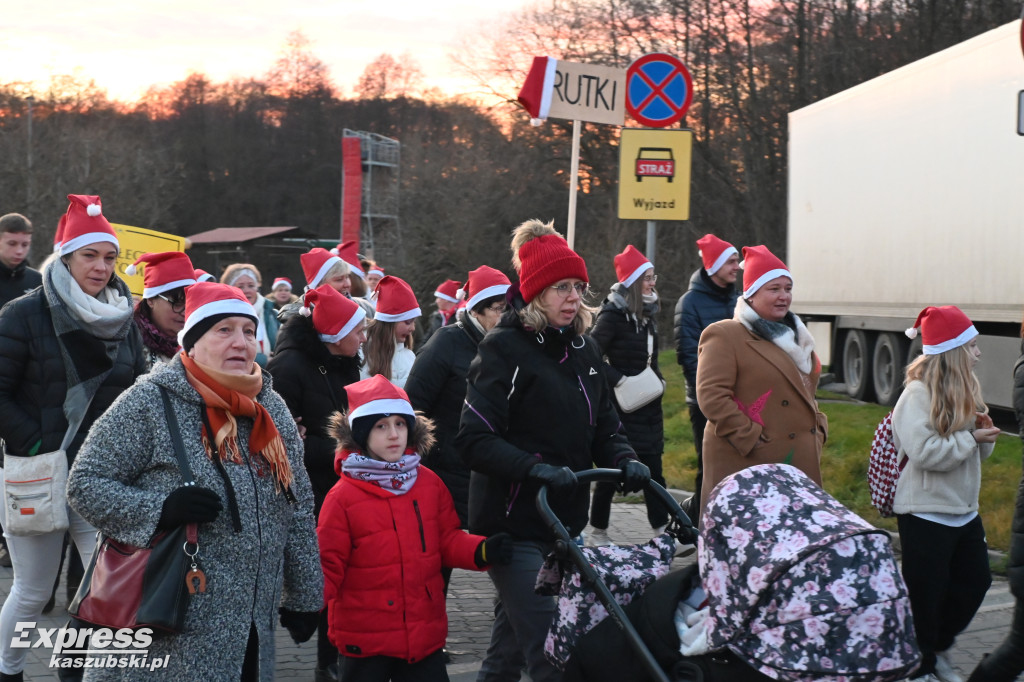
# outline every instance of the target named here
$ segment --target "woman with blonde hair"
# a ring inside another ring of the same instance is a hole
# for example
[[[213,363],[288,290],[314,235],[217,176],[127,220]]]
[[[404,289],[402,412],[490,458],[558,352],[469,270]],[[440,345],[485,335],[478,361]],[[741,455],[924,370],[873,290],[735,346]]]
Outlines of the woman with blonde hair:
[[[587,525],[589,489],[577,484],[576,473],[596,466],[622,469],[624,488],[634,491],[645,487],[650,475],[623,434],[601,366],[601,353],[595,341],[583,335],[590,325],[596,309],[584,304],[589,280],[584,261],[550,225],[532,219],[515,228],[512,241],[513,263],[520,280],[508,290],[509,309],[479,343],[477,356],[469,368],[465,401],[455,446],[470,466],[469,526],[477,534],[510,533],[515,555],[510,565],[493,567],[490,574],[498,593],[490,644],[477,681],[518,680],[523,664],[533,682],[561,680],[561,674],[544,655],[546,632],[556,612],[555,599],[534,593],[537,574],[553,543],[551,532],[535,508],[534,500],[541,484],[550,488],[553,509],[574,535]]]
[[[400,388],[404,388],[415,360],[413,332],[415,328],[415,321],[422,313],[412,289],[405,281],[393,276],[385,276],[378,285],[378,301],[373,320],[368,323],[363,351],[365,360],[360,372],[361,378],[365,379],[380,374]]]
[[[894,409],[892,419],[894,442],[905,465],[898,482],[893,505],[897,518],[902,550],[902,571],[909,593],[916,632],[923,659],[915,679],[955,682],[962,680],[950,663],[949,652],[957,635],[967,627],[981,604],[991,582],[985,533],[978,509],[982,461],[992,453],[999,432],[988,415],[974,367],[982,353],[977,345],[978,332],[964,313],[954,306],[926,307],[907,334],[914,339],[920,327],[924,353],[907,367],[905,389]]]
[[[235,263],[227,266],[219,282],[238,288],[255,310],[258,322],[256,339],[258,347],[257,363],[264,368],[275,347],[277,334],[280,324],[274,302],[262,296],[259,290],[262,282],[261,274],[254,264],[248,263]]]

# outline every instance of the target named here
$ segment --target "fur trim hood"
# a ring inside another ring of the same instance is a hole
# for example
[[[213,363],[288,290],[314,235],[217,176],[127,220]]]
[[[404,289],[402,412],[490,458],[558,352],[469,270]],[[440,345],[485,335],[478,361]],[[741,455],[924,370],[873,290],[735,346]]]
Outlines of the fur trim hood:
[[[341,476],[341,464],[350,452],[363,452],[353,438],[350,424],[346,413],[336,411],[330,418],[328,424],[328,432],[335,440],[337,444],[335,452],[335,470]],[[409,436],[407,447],[412,449],[422,457],[428,453],[435,443],[435,426],[433,421],[417,410],[414,427]]]

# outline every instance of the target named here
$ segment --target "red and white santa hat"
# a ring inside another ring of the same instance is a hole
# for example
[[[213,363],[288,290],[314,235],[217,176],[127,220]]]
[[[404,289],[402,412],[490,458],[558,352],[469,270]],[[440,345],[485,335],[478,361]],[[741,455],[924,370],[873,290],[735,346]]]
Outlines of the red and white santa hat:
[[[54,236],[53,247],[53,252],[58,253],[60,250],[63,239],[63,235],[67,218],[67,214],[62,214],[59,220],[57,229]]]
[[[273,280],[273,283],[271,289],[273,291],[280,287],[287,289],[288,291],[292,291],[293,287],[292,283],[290,279],[285,277],[278,277]]]
[[[618,281],[627,287],[631,286],[643,273],[654,267],[646,257],[632,245],[627,245],[623,252],[614,257],[614,264]]]
[[[743,261],[740,266],[744,269],[743,278],[743,298],[748,299],[766,283],[781,276],[788,277],[792,282],[793,278],[786,265],[763,245],[743,248]]]
[[[303,296],[304,306],[299,311],[304,315],[311,315],[312,322],[321,340],[326,343],[334,343],[348,335],[366,316],[364,308],[336,290],[327,283],[317,288],[305,292]]]
[[[928,306],[921,311],[912,328],[907,329],[905,333],[911,339],[916,338],[919,328],[922,338],[922,350],[924,355],[936,355],[959,347],[969,342],[980,334],[969,319],[957,306],[948,305],[937,307]]]
[[[301,265],[307,282],[307,288],[312,289],[318,287],[329,270],[337,264],[343,261],[342,259],[323,248],[317,247],[300,256]]]
[[[485,265],[469,272],[467,283],[460,292],[466,299],[466,309],[471,310],[481,301],[499,295],[505,295],[511,284],[509,279],[504,273]]]
[[[392,322],[404,321],[416,318],[422,314],[412,288],[403,280],[394,276],[386,276],[378,282],[376,312],[374,316],[375,321]]]
[[[702,259],[703,266],[708,275],[712,275],[720,269],[732,255],[738,253],[737,249],[731,244],[709,233],[696,241],[699,253]]]
[[[406,392],[389,381],[383,375],[377,374],[372,377],[344,386],[348,397],[349,410],[347,414],[350,425],[357,419],[371,415],[386,415],[397,414],[408,415],[415,418],[415,414]]]
[[[462,287],[462,283],[454,280],[449,279],[439,285],[434,292],[434,297],[457,304],[460,300],[457,296],[458,292]]]
[[[386,274],[383,268],[379,265],[375,265],[367,272],[367,276],[376,275],[383,278]]]
[[[100,197],[95,195],[67,195],[69,206],[65,215],[63,230],[59,252],[63,256],[91,244],[105,242],[113,244],[116,248],[121,249],[114,229],[103,215]]]
[[[350,240],[337,245],[334,249],[331,249],[331,253],[336,255],[349,265],[351,271],[365,280],[365,275],[358,256],[358,243],[354,240]]]
[[[142,298],[149,299],[169,290],[193,285],[197,283],[193,266],[188,256],[181,252],[144,253],[125,269],[126,275],[137,275],[138,265],[144,265],[144,287]]]
[[[187,348],[193,344],[186,344],[186,337],[191,330],[211,318],[219,319],[230,316],[243,316],[258,322],[255,309],[247,300],[241,290],[233,286],[216,282],[200,282],[186,289],[185,323],[178,335],[179,344]]]
[[[216,280],[215,276],[202,269],[194,269],[195,278],[197,282],[207,282]]]

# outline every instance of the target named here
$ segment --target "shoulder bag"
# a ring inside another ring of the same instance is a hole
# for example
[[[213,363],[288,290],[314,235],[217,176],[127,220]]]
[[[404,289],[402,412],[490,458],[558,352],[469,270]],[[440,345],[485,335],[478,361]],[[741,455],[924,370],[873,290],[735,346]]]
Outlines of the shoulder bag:
[[[181,633],[184,629],[191,592],[205,590],[205,579],[196,562],[199,548],[197,524],[192,523],[156,533],[146,547],[138,547],[117,541],[101,533],[91,561],[85,572],[77,593],[68,608],[68,613],[87,623],[116,629],[148,627],[170,633]],[[176,455],[185,485],[194,485],[194,477],[186,457],[175,413],[165,390],[161,387],[161,394]]]
[[[654,401],[664,393],[665,383],[657,374],[651,366],[653,354],[653,334],[648,327],[647,349],[648,347],[647,366],[640,374],[624,378],[613,390],[618,404],[621,410],[626,413],[630,413]]]

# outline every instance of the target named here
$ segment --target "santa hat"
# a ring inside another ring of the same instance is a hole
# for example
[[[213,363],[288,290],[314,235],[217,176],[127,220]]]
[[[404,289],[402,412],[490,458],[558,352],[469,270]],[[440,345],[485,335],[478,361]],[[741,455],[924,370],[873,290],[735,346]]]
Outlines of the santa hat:
[[[654,267],[646,257],[632,245],[627,245],[623,252],[614,257],[614,264],[618,281],[627,287],[631,286],[644,272]]]
[[[195,278],[197,282],[207,282],[216,280],[215,276],[202,269],[194,269]]]
[[[272,291],[276,289],[280,286],[287,289],[288,291],[292,291],[293,287],[290,279],[285,277],[279,277],[274,279],[271,289]]]
[[[54,236],[53,247],[54,253],[59,252],[63,239],[63,235],[67,219],[67,215],[63,214],[59,220],[57,229]]]
[[[466,308],[472,310],[480,301],[496,296],[505,295],[511,283],[508,277],[501,272],[488,266],[481,266],[468,273],[468,280],[464,289],[460,290],[461,294],[466,298]]]
[[[924,355],[936,355],[960,347],[980,335],[970,320],[958,307],[951,306],[927,307],[921,311],[914,325],[905,332],[910,339],[916,338],[920,327],[922,340],[922,350]]]
[[[743,299],[750,299],[763,285],[772,280],[781,276],[787,277],[792,281],[793,277],[785,264],[777,257],[768,250],[766,246],[760,245],[751,247],[743,247],[743,254],[744,260],[741,266],[744,270],[743,279]]]
[[[349,410],[347,416],[351,426],[355,420],[368,416],[399,414],[415,417],[415,413],[406,392],[389,381],[383,375],[377,374],[372,377],[348,385],[344,387],[348,397]]]
[[[380,280],[377,289],[377,304],[374,319],[383,322],[395,322],[409,320],[419,316],[422,314],[412,288],[403,280],[394,276],[386,276]]]
[[[107,242],[112,244],[119,250],[120,246],[114,229],[103,215],[100,197],[93,195],[67,195],[69,206],[65,215],[64,225],[59,252],[62,256],[94,243]]]
[[[196,284],[195,271],[189,257],[181,252],[144,253],[125,269],[125,273],[130,276],[136,275],[140,264],[144,264],[144,287],[142,298],[149,299],[169,290]]]
[[[732,255],[738,253],[736,248],[731,244],[711,234],[707,234],[696,241],[699,253],[702,259],[703,266],[708,275],[712,275],[720,269]]]
[[[545,288],[564,279],[574,278],[589,282],[585,263],[581,257],[569,247],[564,238],[555,234],[546,234],[529,240],[518,250],[520,285],[520,292],[525,302],[529,303]]]
[[[458,292],[462,287],[462,283],[454,280],[446,280],[434,291],[434,296],[453,303],[458,303],[460,299],[457,296]]]
[[[382,267],[378,265],[374,265],[367,273],[366,272],[367,276],[376,275],[382,278],[384,277],[386,273]]]
[[[186,289],[185,323],[178,335],[179,343],[187,352],[195,342],[217,321],[226,317],[235,316],[247,317],[258,323],[255,309],[247,300],[241,290],[233,286],[215,282],[200,282]]]
[[[335,255],[348,264],[352,272],[365,279],[365,275],[358,256],[358,243],[354,240],[350,240],[337,245],[334,249],[331,249],[331,253]]]
[[[534,57],[532,64],[522,88],[519,93],[517,100],[531,116],[531,123],[537,125],[548,117],[552,100],[553,86],[557,69],[557,60],[552,57]]]
[[[315,289],[306,291],[303,297],[304,305],[300,312],[304,315],[311,315],[313,325],[322,341],[326,343],[333,343],[348,335],[360,322],[366,318],[366,314],[362,307],[326,283]]]
[[[306,253],[300,256],[301,265],[307,282],[307,288],[312,289],[317,287],[331,268],[342,261],[342,259],[323,248],[317,247]]]

